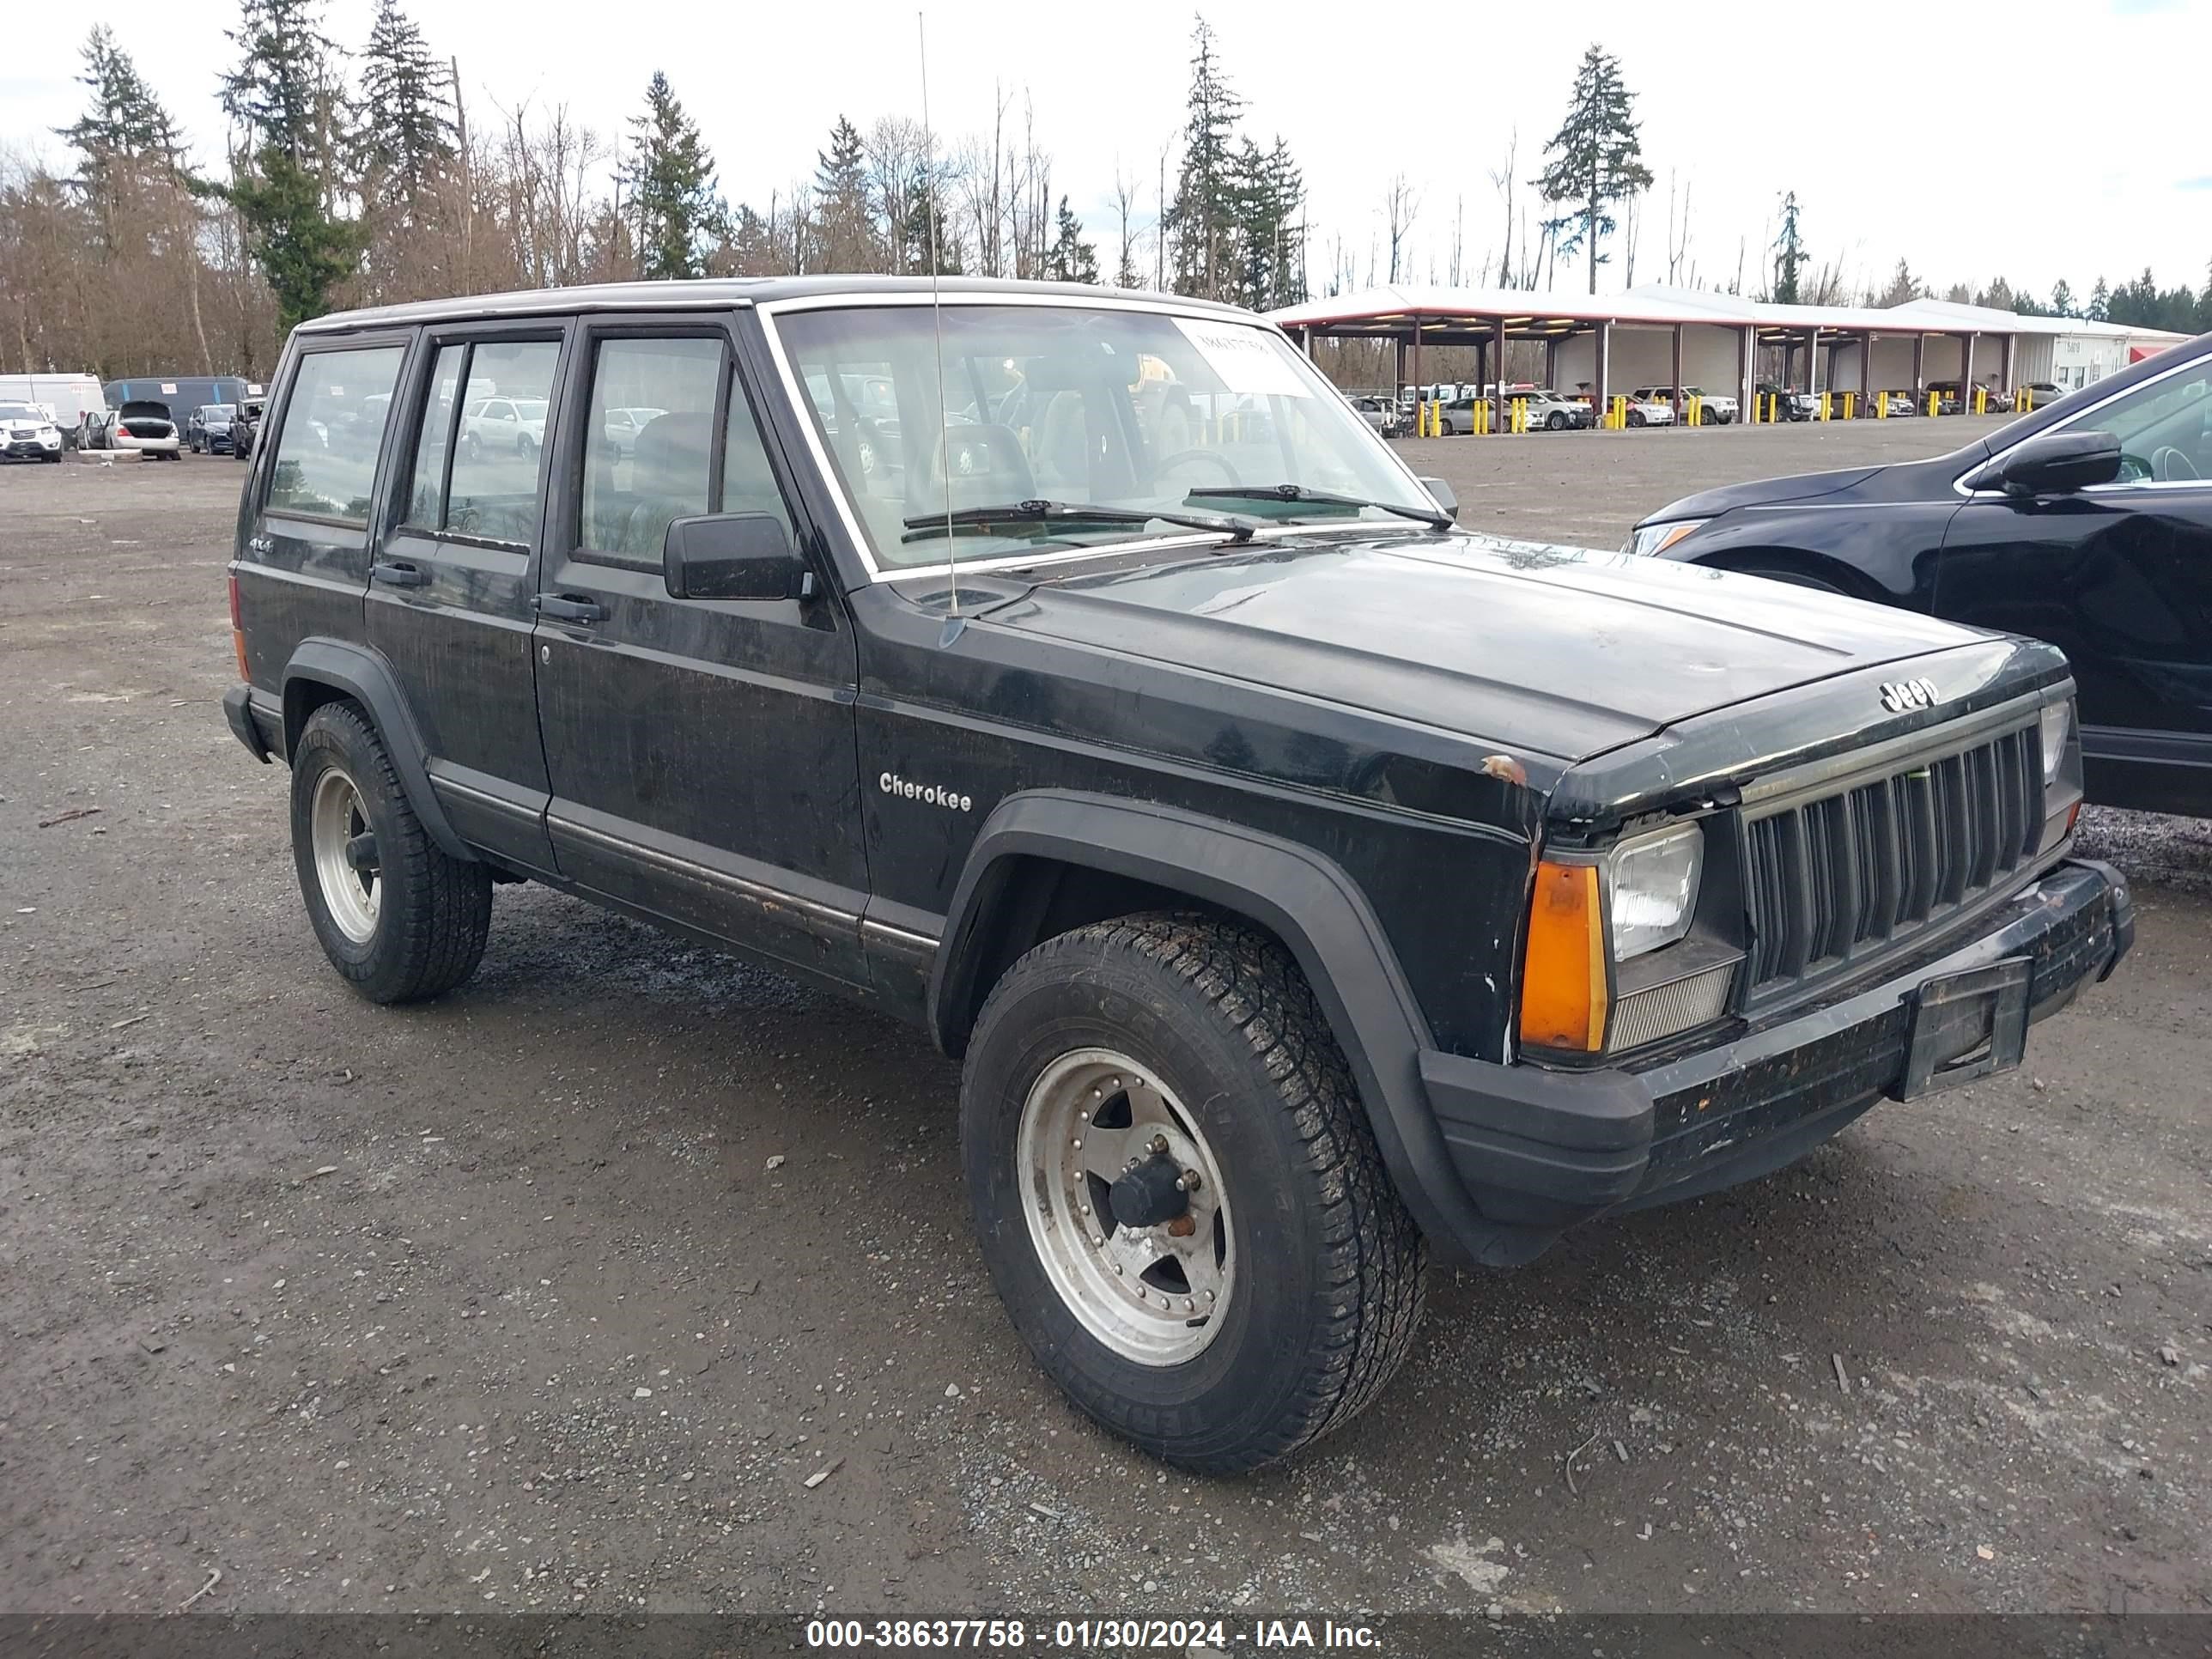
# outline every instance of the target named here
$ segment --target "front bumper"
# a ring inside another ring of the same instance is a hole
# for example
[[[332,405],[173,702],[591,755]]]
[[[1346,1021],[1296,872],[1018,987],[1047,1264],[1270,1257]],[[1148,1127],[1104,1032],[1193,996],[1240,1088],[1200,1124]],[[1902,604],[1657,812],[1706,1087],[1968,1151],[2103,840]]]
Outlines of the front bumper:
[[[1984,920],[1973,937],[1913,959],[1881,982],[1812,1009],[1787,1010],[1738,1029],[1723,1042],[1642,1068],[1576,1073],[1498,1065],[1429,1050],[1420,1055],[1419,1072],[1453,1167],[1484,1217],[1519,1238],[1506,1259],[1532,1257],[1569,1226],[1604,1212],[1685,1200],[1763,1176],[1801,1158],[1904,1084],[1914,995],[1926,981],[2021,957],[2028,959],[2027,1019],[2035,1022],[2063,1008],[2085,983],[2106,977],[2133,942],[2133,908],[2125,880],[2105,864],[2069,860]]]
[[[0,454],[10,459],[39,458],[60,454],[63,447],[60,439],[57,437],[49,441],[34,437],[7,440],[0,448]]]

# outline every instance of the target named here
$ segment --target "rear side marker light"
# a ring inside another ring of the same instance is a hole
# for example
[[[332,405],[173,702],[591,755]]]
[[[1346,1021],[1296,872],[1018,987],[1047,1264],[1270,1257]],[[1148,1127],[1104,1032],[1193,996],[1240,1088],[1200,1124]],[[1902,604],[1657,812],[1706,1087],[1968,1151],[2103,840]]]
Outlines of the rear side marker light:
[[[240,680],[251,682],[251,676],[248,665],[246,637],[242,626],[239,580],[234,571],[228,574],[228,598],[236,666]]]

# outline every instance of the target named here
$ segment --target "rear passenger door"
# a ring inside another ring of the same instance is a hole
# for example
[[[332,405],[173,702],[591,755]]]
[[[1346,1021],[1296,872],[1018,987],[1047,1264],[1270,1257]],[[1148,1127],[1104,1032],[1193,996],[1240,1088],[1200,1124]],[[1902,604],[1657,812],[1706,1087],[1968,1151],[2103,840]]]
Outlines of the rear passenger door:
[[[628,908],[729,942],[762,957],[848,985],[866,981],[858,927],[866,893],[855,750],[856,657],[851,632],[809,525],[792,509],[786,459],[769,448],[738,362],[738,338],[720,319],[682,325],[665,319],[592,322],[580,331],[559,434],[560,509],[540,586],[538,705],[553,793],[547,823],[562,877]],[[813,598],[738,601],[673,599],[664,584],[663,538],[672,520],[719,511],[764,513],[781,520],[816,565]],[[618,408],[642,417],[624,441],[607,419]]]
[[[566,324],[428,330],[408,395],[389,525],[370,571],[368,639],[392,664],[420,728],[434,789],[461,836],[524,867],[550,872],[553,860],[542,821],[550,788],[538,726],[532,632],[537,564],[547,489],[540,445],[520,440],[510,418],[505,442],[492,442],[459,421],[460,411],[495,393],[511,412],[517,399],[551,400],[558,387]]]
[[[396,386],[410,337],[404,332],[307,339],[297,354],[280,403],[270,410],[268,440],[259,446],[246,496],[252,526],[239,579],[258,588],[252,599],[258,625],[248,636],[250,677],[257,685],[279,686],[289,656],[301,641],[313,635],[357,638],[368,570],[372,517],[386,466],[385,416],[389,405],[368,401]],[[103,442],[112,447],[115,418],[108,416]]]

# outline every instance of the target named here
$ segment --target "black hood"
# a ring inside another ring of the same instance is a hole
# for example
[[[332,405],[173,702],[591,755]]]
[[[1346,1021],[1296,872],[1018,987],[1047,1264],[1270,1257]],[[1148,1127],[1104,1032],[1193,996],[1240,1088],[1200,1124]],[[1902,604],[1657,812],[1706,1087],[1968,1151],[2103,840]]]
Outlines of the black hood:
[[[1630,743],[1685,719],[1850,671],[1952,648],[1984,636],[1929,618],[1724,572],[1607,553],[1443,532],[1323,540],[1237,550],[1194,561],[1063,577],[988,614],[987,623],[1212,674],[1575,761]]]
[[[1814,499],[1862,486],[1889,469],[1884,465],[1793,475],[1719,487],[1678,499],[1639,521],[1650,523],[1711,518],[1740,507],[1771,505]]]

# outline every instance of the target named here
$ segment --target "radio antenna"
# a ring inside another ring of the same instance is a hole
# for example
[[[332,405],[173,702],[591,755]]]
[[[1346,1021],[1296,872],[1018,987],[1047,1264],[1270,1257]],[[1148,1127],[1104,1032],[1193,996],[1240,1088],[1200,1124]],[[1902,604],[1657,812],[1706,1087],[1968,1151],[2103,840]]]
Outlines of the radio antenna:
[[[964,627],[957,582],[957,536],[953,514],[948,439],[949,428],[939,280],[939,214],[936,156],[929,112],[925,12],[917,10],[917,38],[925,150],[925,184],[931,302],[939,420],[939,450],[947,455],[943,483],[945,496],[947,572],[951,604],[940,646],[951,646]]]

